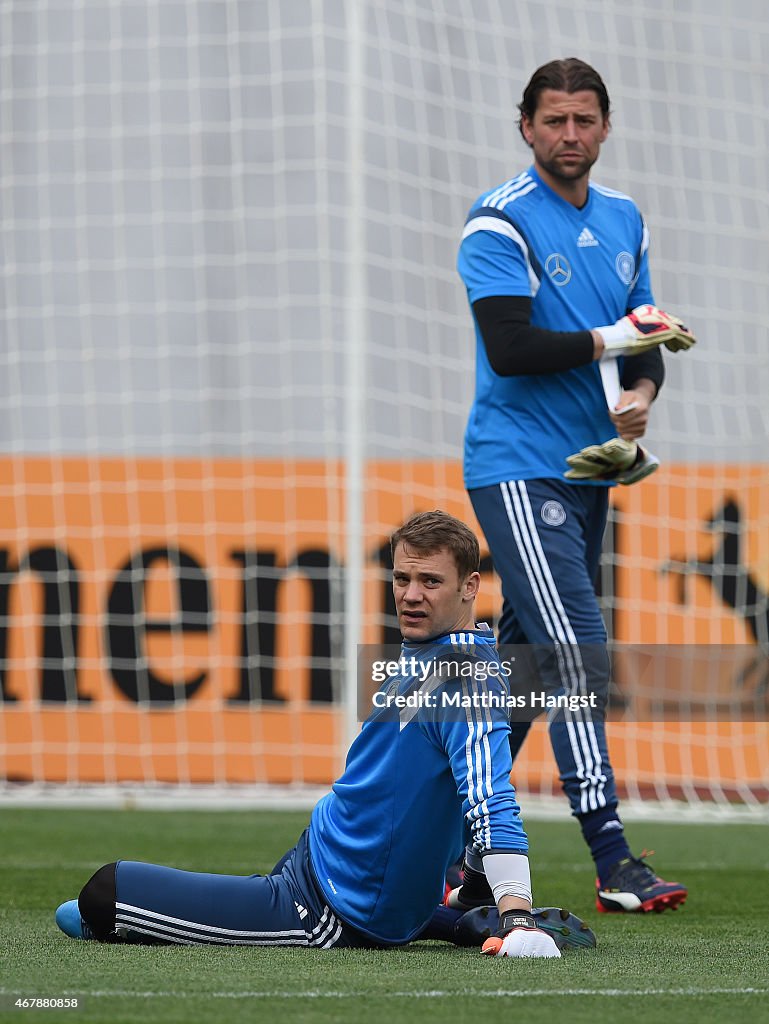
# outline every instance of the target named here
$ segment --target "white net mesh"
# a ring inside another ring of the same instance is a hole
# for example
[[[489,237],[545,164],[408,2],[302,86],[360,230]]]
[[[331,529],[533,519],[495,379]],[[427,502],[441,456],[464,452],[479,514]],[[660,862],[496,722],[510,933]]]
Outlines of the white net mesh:
[[[655,478],[620,495],[601,580],[605,607],[617,639],[643,643],[768,645],[769,550],[767,200],[762,174],[769,124],[769,20],[760,0],[635,5],[617,0],[486,2],[369,0],[192,0],[0,0],[0,225],[3,265],[0,362],[0,624],[2,776],[21,781],[327,783],[344,747],[343,580],[353,526],[344,518],[350,491],[361,490],[365,577],[358,627],[369,642],[393,637],[386,601],[386,537],[411,510],[440,506],[472,520],[457,462],[472,389],[472,330],[454,261],[465,212],[477,194],[528,165],[514,109],[533,67],[555,56],[578,55],[600,69],[612,93],[613,127],[594,179],[634,195],[651,229],[653,282],[659,303],[691,320],[702,340],[692,354],[668,360],[668,380],[648,440],[665,465]],[[716,719],[679,727],[639,724],[636,713],[612,728],[616,771],[629,793],[722,802],[766,800],[767,726]],[[536,729],[515,774],[520,788],[557,790],[547,739]],[[350,355],[358,345],[364,374],[361,421],[350,422]],[[490,577],[482,612],[493,618],[499,597]],[[723,703],[735,702],[736,680],[725,681]]]

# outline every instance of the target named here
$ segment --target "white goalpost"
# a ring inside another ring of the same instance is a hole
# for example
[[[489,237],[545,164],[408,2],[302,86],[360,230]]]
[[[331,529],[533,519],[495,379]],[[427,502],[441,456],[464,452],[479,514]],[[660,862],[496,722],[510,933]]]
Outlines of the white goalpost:
[[[769,354],[765,154],[769,140],[769,20],[760,0],[676,4],[670,11],[611,0],[490,0],[470,5],[451,0],[0,0],[0,795],[132,794],[131,798],[301,799],[331,782],[358,727],[356,646],[398,642],[389,588],[388,536],[412,511],[442,507],[478,528],[461,482],[461,446],[472,393],[474,331],[454,262],[466,211],[478,194],[529,165],[515,108],[533,68],[554,57],[578,55],[600,69],[612,98],[612,128],[593,178],[636,198],[650,227],[652,280],[658,303],[690,321],[701,341],[684,359],[671,358],[647,442],[663,463],[654,477],[614,495],[599,585],[614,652],[616,698],[609,738],[621,793],[633,805],[691,814],[766,816],[769,803]],[[536,725],[514,770],[525,797],[557,801],[560,786],[543,726]],[[501,605],[487,551],[480,613],[493,623]],[[649,647],[670,652],[667,670],[649,668]],[[682,651],[694,689],[680,688]]]

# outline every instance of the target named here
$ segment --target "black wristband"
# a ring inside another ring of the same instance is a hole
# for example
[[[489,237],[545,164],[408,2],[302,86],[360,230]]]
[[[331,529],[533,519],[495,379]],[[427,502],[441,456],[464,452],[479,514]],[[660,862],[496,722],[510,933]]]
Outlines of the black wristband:
[[[519,910],[512,910],[504,912],[500,917],[499,926],[497,935],[502,936],[517,928],[525,928],[529,929],[537,927],[534,917],[530,913]]]

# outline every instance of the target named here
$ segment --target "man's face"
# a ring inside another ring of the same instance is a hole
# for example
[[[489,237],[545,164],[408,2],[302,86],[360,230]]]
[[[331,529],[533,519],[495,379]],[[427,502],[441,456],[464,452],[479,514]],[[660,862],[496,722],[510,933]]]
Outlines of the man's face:
[[[557,181],[572,182],[587,176],[591,168],[598,158],[601,146],[610,131],[609,119],[603,115],[596,92],[587,90],[571,93],[547,89],[539,95],[538,105],[532,118],[523,117],[521,127],[525,139],[532,148],[536,165]]]
[[[400,630],[405,640],[417,642],[428,640],[446,633],[474,628],[474,603],[481,577],[477,571],[461,580],[452,554],[446,548],[430,554],[419,553],[401,542],[394,551],[393,588]]]

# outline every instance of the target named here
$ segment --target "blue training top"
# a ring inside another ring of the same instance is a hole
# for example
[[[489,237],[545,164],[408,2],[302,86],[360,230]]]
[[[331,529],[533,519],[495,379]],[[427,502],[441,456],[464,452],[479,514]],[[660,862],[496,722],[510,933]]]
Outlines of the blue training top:
[[[491,630],[480,628],[470,632],[445,635],[425,643],[402,644],[400,673],[383,683],[378,694],[407,696],[416,692],[434,694],[434,706],[373,711],[350,748],[344,773],[313,811],[310,826],[311,860],[319,886],[336,915],[367,936],[383,944],[406,943],[423,930],[443,896],[446,869],[459,858],[468,841],[479,854],[493,850],[527,852],[528,843],[510,778],[509,711],[500,705],[509,693]],[[472,675],[447,680],[442,672],[421,678],[439,659],[469,665]],[[466,706],[447,705],[440,693],[458,696]]]
[[[590,183],[586,204],[580,210],[563,199],[545,184],[533,168],[481,196],[469,211],[459,252],[458,269],[465,284],[470,303],[489,296],[524,296],[532,298],[531,325],[555,331],[580,331],[614,323],[633,307],[654,301],[649,278],[647,229],[640,211],[627,195]],[[476,323],[476,393],[465,436],[464,469],[466,488],[489,486],[510,479],[559,478],[567,468],[566,457],[591,444],[602,443],[617,434],[608,414],[597,363],[555,373],[501,377],[492,370]]]

